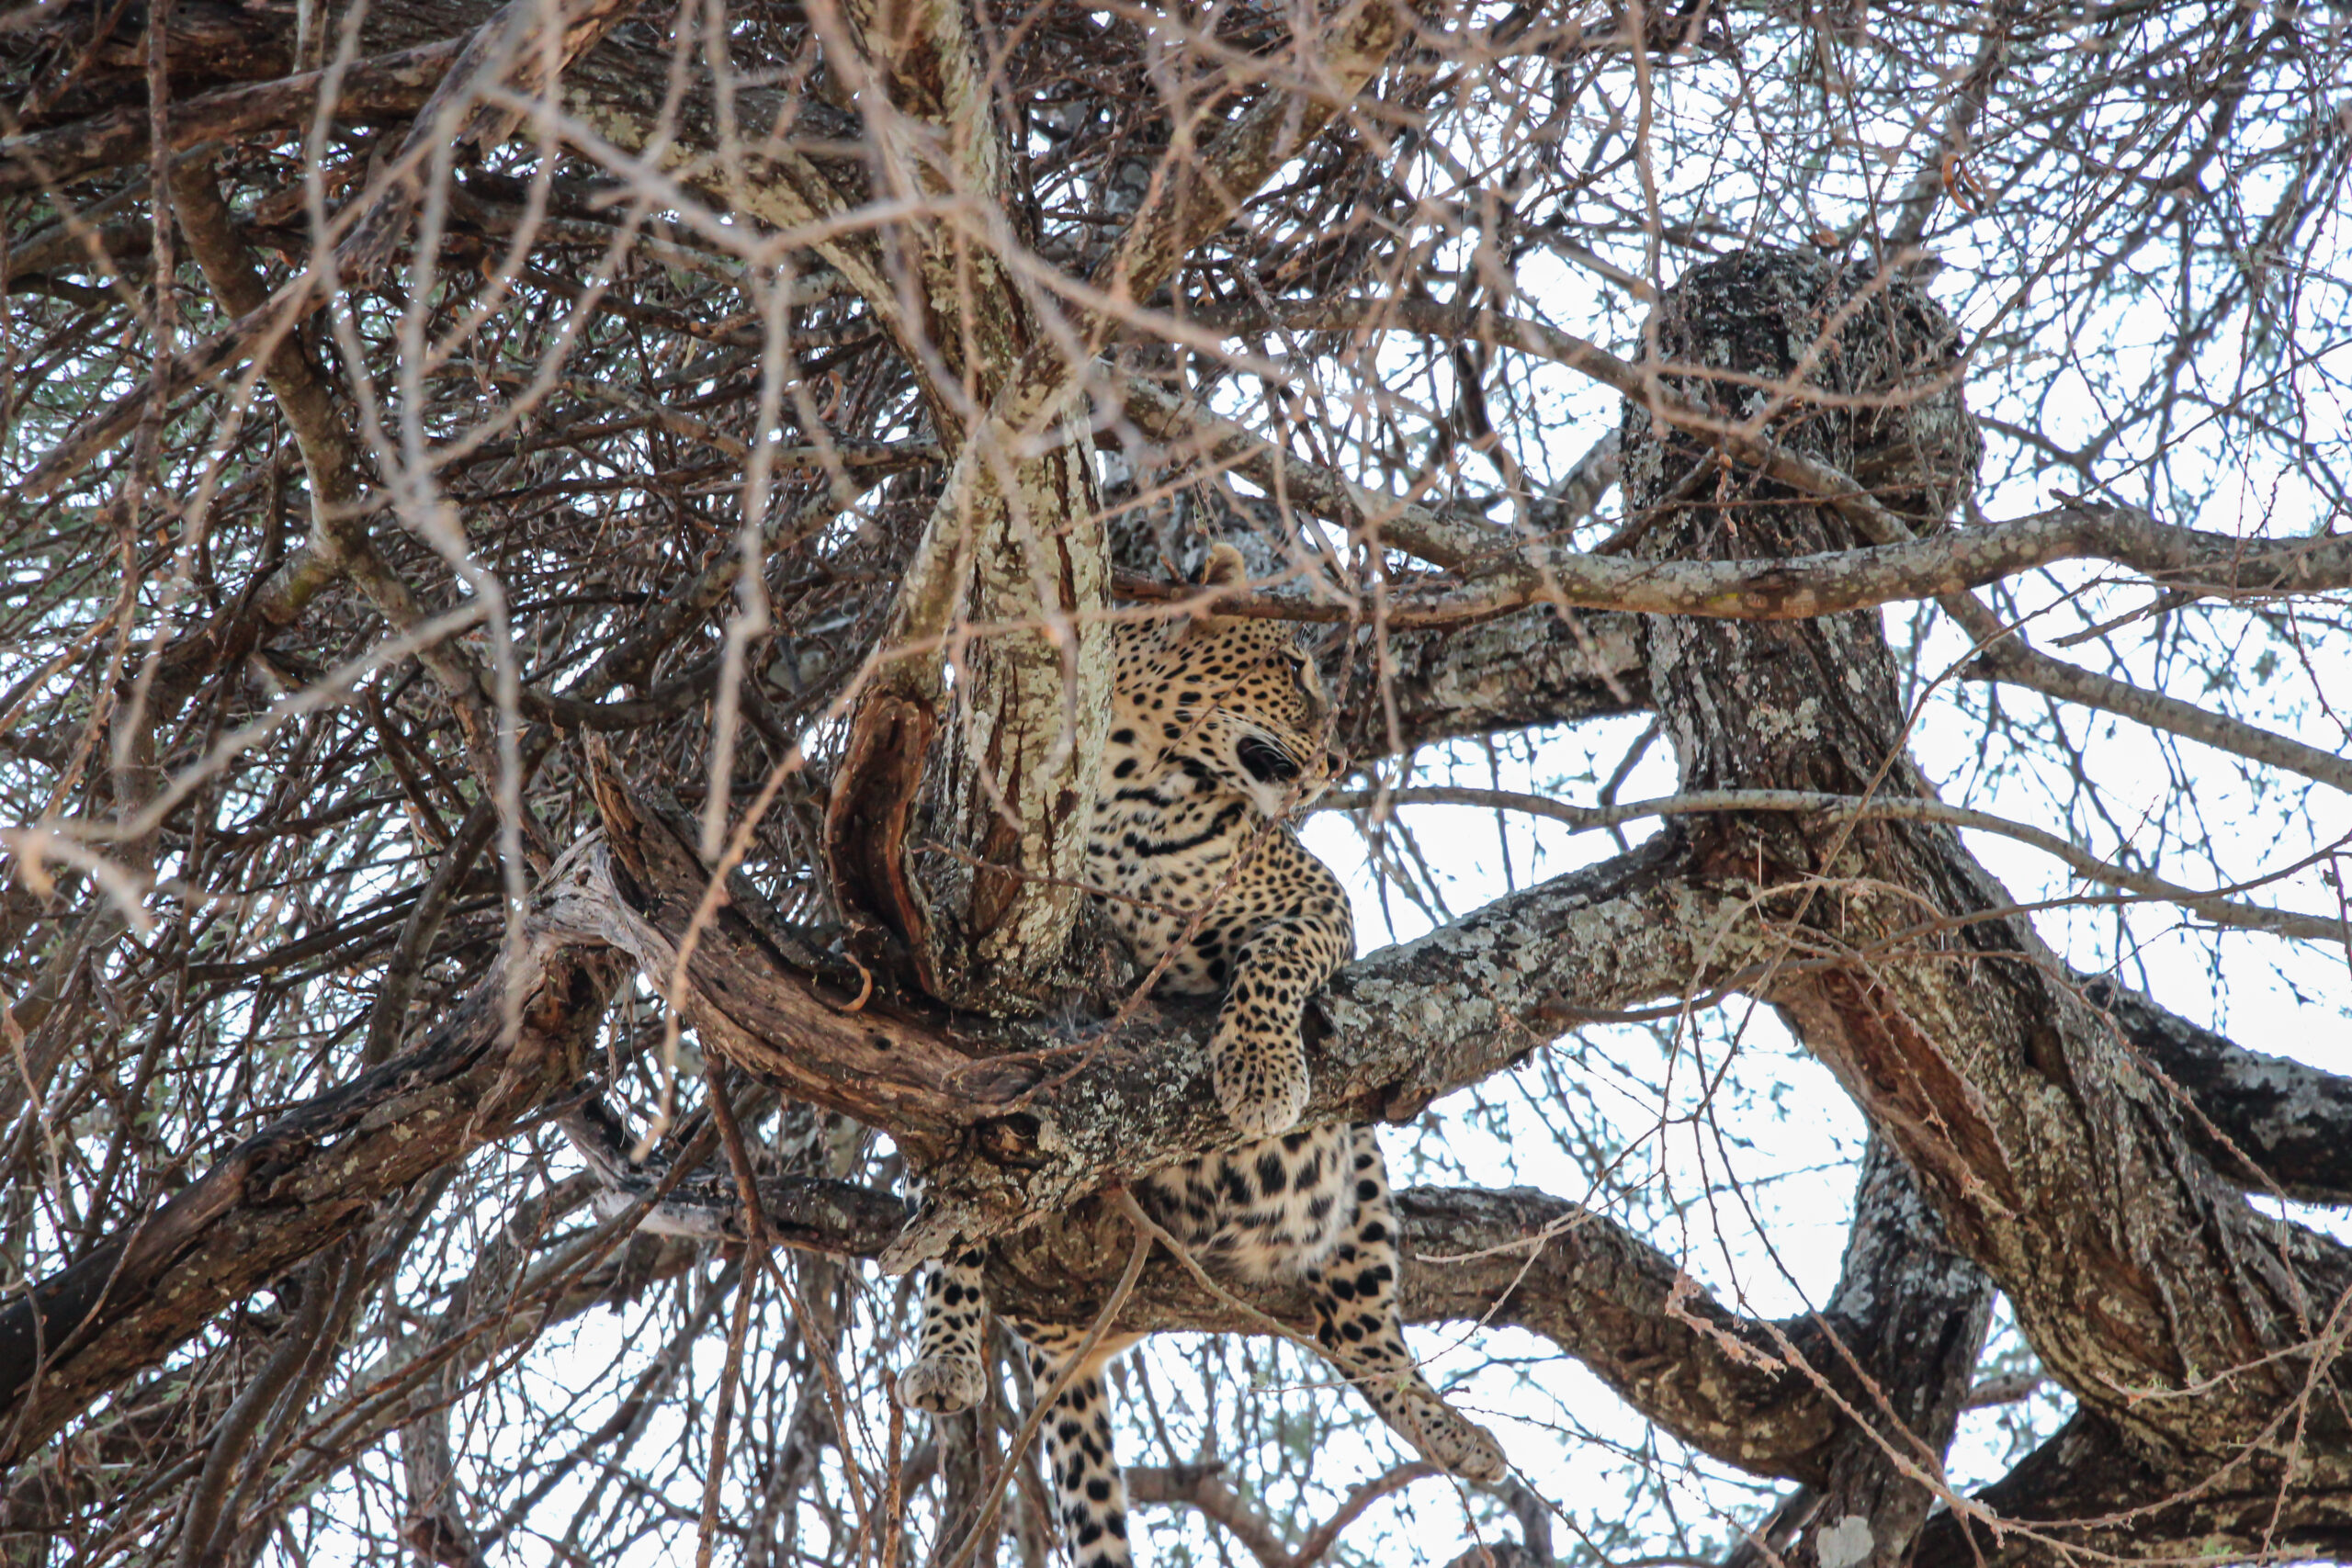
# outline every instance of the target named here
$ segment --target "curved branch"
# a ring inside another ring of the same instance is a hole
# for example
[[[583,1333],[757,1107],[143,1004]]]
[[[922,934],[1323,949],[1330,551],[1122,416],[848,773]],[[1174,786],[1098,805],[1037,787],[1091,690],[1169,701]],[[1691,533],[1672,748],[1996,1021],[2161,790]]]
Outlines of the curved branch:
[[[794,1095],[888,1130],[925,1173],[929,1207],[891,1260],[909,1263],[958,1235],[977,1240],[1017,1227],[1040,1210],[1059,1210],[1115,1179],[1196,1156],[1233,1140],[1208,1086],[1209,1009],[1144,1001],[1074,1043],[1048,1028],[955,1018],[880,996],[859,1004],[865,976],[793,935],[739,879],[695,945],[682,1006],[702,1043]],[[1745,964],[1763,933],[1745,896],[1703,886],[1684,867],[1679,840],[1667,834],[1626,856],[1525,890],[1418,942],[1385,950],[1340,972],[1306,1032],[1315,1088],[1304,1115],[1310,1121],[1398,1119],[1526,1055],[1577,1021],[1705,987]],[[582,847],[574,875],[549,903],[549,919],[629,953],[648,975],[668,977],[707,879],[690,825],[677,810],[643,807],[614,790],[605,792],[605,839]]]
[[[1396,1194],[1407,1257],[1399,1297],[1406,1320],[1525,1326],[1582,1360],[1644,1414],[1699,1448],[1758,1472],[1806,1480],[1826,1477],[1845,1404],[1869,1404],[1863,1367],[1879,1368],[1894,1354],[1870,1343],[1881,1331],[1916,1335],[1917,1323],[1878,1323],[1842,1310],[1776,1325],[1743,1320],[1709,1298],[1665,1255],[1613,1219],[1538,1191],[1411,1188]],[[1091,1323],[1114,1291],[1113,1277],[1133,1229],[1115,1201],[1092,1199],[1001,1240],[990,1261],[990,1299],[999,1311],[1042,1322]],[[593,1096],[565,1118],[564,1128],[605,1189],[599,1209],[623,1209],[661,1190],[641,1228],[667,1235],[737,1241],[757,1229],[732,1179],[716,1168],[687,1173],[628,1161],[629,1132]],[[1138,1277],[1115,1321],[1122,1330],[1265,1333],[1312,1323],[1311,1302],[1296,1283],[1204,1282],[1196,1265],[1161,1254]],[[889,1228],[870,1222],[902,1213],[889,1197],[842,1182],[762,1177],[760,1224],[790,1245],[855,1257],[884,1254]],[[1872,1279],[1880,1301],[1920,1289]],[[1965,1356],[1951,1381],[1953,1404],[1967,1385]]]
[[[2313,1337],[2352,1272],[2352,1255],[2322,1236],[2259,1216],[2190,1149],[2181,1115],[2094,1013],[2015,901],[1944,826],[1828,825],[1760,814],[1691,829],[1701,854],[1755,867],[1759,881],[1791,890],[1791,947],[1834,957],[1758,987],[1910,1165],[1958,1248],[1995,1277],[2051,1373],[2147,1444],[2211,1458],[2265,1443],[2305,1388]],[[1852,615],[1789,624],[1659,618],[1647,632],[1653,686],[1681,764],[1684,787],[1919,794],[1905,751],[1908,715],[1877,618]],[[1694,270],[1661,305],[1655,331],[1663,354],[1717,344],[1737,370],[1771,370],[1800,352],[1830,272],[1815,257],[1758,254]],[[1715,503],[1736,505],[1736,541],[1715,515],[1673,507],[1649,547],[1663,556],[1704,557],[1730,547],[1809,559],[1835,550],[1858,525],[1836,500],[1793,504],[1782,487],[1731,477]],[[1690,461],[1638,407],[1627,409],[1628,434],[1653,445],[1627,457],[1631,506],[1664,500]],[[1863,434],[1809,418],[1800,428],[1825,451],[1863,450]],[[1831,344],[1832,370],[1860,385],[1880,373]],[[1934,334],[1932,308],[1915,293],[1905,307]],[[1943,419],[1966,418],[1949,388]]]
[[[1822,1482],[1850,1440],[1851,1411],[1873,1412],[1897,1359],[1918,1361],[1956,1404],[1966,1388],[1973,1335],[1933,1355],[1921,1353],[1982,1279],[1954,1258],[1961,1283],[1888,1279],[1872,1272],[1826,1313],[1776,1324],[1743,1319],[1712,1300],[1665,1254],[1607,1215],[1535,1190],[1413,1188],[1396,1194],[1406,1254],[1399,1303],[1407,1322],[1522,1326],[1575,1355],[1637,1410],[1695,1447],[1757,1473]],[[1042,1322],[1091,1323],[1110,1296],[1130,1228],[1112,1202],[1091,1199],[1001,1240],[990,1259],[989,1297],[999,1311]],[[1116,1318],[1122,1331],[1262,1333],[1312,1324],[1312,1304],[1299,1285],[1227,1280],[1212,1288],[1180,1259],[1159,1255],[1144,1269]],[[591,1100],[589,1121],[566,1123],[616,1203],[628,1204],[651,1186],[669,1186],[670,1201],[654,1207],[646,1228],[710,1239],[741,1238],[752,1230],[731,1182],[716,1171],[689,1175],[625,1165],[626,1132]],[[761,1180],[766,1224],[793,1244],[840,1254],[880,1256],[881,1237],[858,1216],[895,1210],[895,1200],[841,1183]],[[1908,1269],[1911,1247],[1881,1245],[1863,1269]],[[811,1231],[811,1196],[841,1215],[834,1235]],[[1886,1310],[1896,1299],[1925,1303],[1907,1314]]]
[[[1973,597],[1948,596],[1942,604],[1984,649],[1965,674],[2037,692],[2064,701],[2104,711],[2352,793],[2352,756],[2312,746],[2157,692],[2149,691],[2044,654],[2005,627]]]
[[[367,1219],[372,1199],[514,1129],[572,1088],[612,977],[558,948],[584,903],[583,852],[551,876],[540,950],[547,967],[513,1051],[494,1050],[504,970],[495,965],[447,1023],[411,1054],[302,1107],[243,1146],[131,1235],[51,1279],[0,1315],[0,1373],[20,1396],[36,1347],[48,1348],[47,1382],[15,1415],[14,1454],[31,1452],[62,1422],[198,1329],[215,1313]],[[1694,1291],[1671,1260],[1609,1218],[1538,1193],[1410,1189],[1396,1198],[1410,1256],[1402,1292],[1408,1319],[1519,1325],[1583,1359],[1636,1408],[1698,1448],[1759,1473],[1819,1483],[1877,1394],[1854,1369],[1873,1367],[1878,1326],[1858,1309],[1776,1325],[1739,1319]],[[1330,1005],[1336,1029],[1317,1048],[1328,1098],[1357,1113],[1410,1110],[1447,1082],[1495,1067],[1549,1034],[1575,1005],[1640,992],[1657,960],[1618,953],[1609,921],[1667,919],[1692,928],[1722,911],[1670,878],[1678,862],[1664,843],[1352,967]],[[1142,1019],[1164,1036],[1142,1063],[1125,1046],[978,1062],[879,1000],[855,1014],[825,1004],[831,969],[800,970],[810,1010],[899,1048],[942,1052],[976,1084],[1040,1083],[1046,1111],[1025,1132],[1019,1111],[967,1127],[966,1168],[1036,1157],[1050,1126],[1101,1160],[1145,1156],[1084,1120],[1123,1122],[1144,1079],[1162,1097],[1212,1106],[1198,1056],[1203,1018],[1153,1011]],[[2192,1095],[2218,1083],[2210,1109],[2240,1148],[2324,1161],[2326,1139],[2352,1120],[2352,1085],[2312,1073],[2296,1092],[2324,1095],[2331,1114],[2297,1145],[2266,1111],[2261,1062],[2125,993],[2090,988],[2132,1037],[2174,1050],[2184,1038],[2216,1068],[2180,1079]],[[1070,1311],[1091,1272],[1119,1255],[1095,1234],[1103,1205],[1087,1202],[1003,1242],[990,1289],[1006,1307],[1048,1321]],[[849,1256],[879,1256],[904,1212],[895,1198],[842,1182],[761,1179],[770,1231],[793,1245]],[[1122,1321],[1138,1330],[1253,1328],[1166,1259],[1147,1272]],[[724,1241],[746,1236],[730,1180],[715,1172],[699,1198],[690,1174],[655,1212],[652,1229]],[[1302,1294],[1250,1288],[1241,1292],[1258,1310],[1295,1324],[1312,1319]],[[741,1010],[746,971],[696,965],[696,979]],[[797,961],[788,948],[752,933],[768,987]],[[1161,1113],[1147,1137],[1193,1135],[1216,1117]],[[648,1185],[622,1155],[601,1172],[633,1202]],[[621,1131],[591,1129],[590,1156],[627,1148]],[[909,1091],[904,1072],[872,1093],[886,1107]],[[841,1043],[819,1032],[798,1042],[811,1061]],[[1748,939],[1733,931],[1717,961],[1745,954]],[[1074,1061],[1080,1071],[1060,1084],[1043,1069]]]
[[[1396,596],[1380,616],[1391,627],[1477,619],[1529,600],[1673,614],[1763,618],[1816,615],[1908,598],[1934,597],[1984,649],[1975,673],[2107,711],[2352,792],[2352,759],[2071,665],[2034,650],[1965,591],[2028,568],[2067,558],[2102,558],[2131,566],[2183,592],[2223,596],[2331,590],[2352,581],[2352,540],[2335,537],[2263,544],[2163,525],[2132,509],[2076,503],[2007,524],[1924,541],[1849,477],[1719,418],[1661,386],[1656,372],[1545,325],[1483,313],[1467,320],[1430,300],[1340,301],[1283,313],[1291,328],[1387,326],[1513,346],[1589,374],[1678,428],[1705,434],[1747,466],[1836,505],[1876,547],[1774,563],[1801,570],[1792,579],[1741,563],[1712,563],[1697,576],[1679,576],[1690,562],[1654,568],[1669,575],[1637,582],[1607,558],[1526,548],[1510,537],[1481,544],[1473,526],[1373,491],[1297,458],[1242,427],[1186,409],[1147,381],[1130,380],[1126,412],[1160,439],[1175,442],[1190,433],[1211,456],[1272,489],[1274,472],[1304,506],[1352,526],[1375,519],[1386,542],[1479,580],[1501,576],[1503,585]],[[1359,619],[1352,608],[1261,599],[1227,602],[1224,612],[1308,619]]]

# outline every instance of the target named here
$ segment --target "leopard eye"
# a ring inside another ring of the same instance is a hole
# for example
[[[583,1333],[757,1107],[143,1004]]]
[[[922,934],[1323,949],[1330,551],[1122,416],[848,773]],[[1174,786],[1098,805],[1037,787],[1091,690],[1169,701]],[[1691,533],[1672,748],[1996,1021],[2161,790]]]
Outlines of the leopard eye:
[[[1259,737],[1249,736],[1241,739],[1237,750],[1238,760],[1251,776],[1261,783],[1288,782],[1296,778],[1300,772],[1300,765],[1286,750]]]

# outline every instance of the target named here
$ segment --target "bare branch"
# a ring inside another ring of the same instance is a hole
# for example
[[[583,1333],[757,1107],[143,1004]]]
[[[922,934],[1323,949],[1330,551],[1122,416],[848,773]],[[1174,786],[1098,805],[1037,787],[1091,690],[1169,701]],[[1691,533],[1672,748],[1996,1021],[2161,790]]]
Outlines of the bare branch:
[[[374,1201],[537,1114],[546,1101],[576,1080],[614,977],[610,964],[584,961],[545,942],[502,960],[466,1002],[415,1048],[255,1134],[123,1238],[102,1247],[8,1304],[0,1317],[0,1394],[10,1412],[3,1453],[28,1456],[92,1400],[202,1327],[218,1311],[368,1220]],[[503,1043],[501,1017],[511,965],[526,966],[524,1030]]]

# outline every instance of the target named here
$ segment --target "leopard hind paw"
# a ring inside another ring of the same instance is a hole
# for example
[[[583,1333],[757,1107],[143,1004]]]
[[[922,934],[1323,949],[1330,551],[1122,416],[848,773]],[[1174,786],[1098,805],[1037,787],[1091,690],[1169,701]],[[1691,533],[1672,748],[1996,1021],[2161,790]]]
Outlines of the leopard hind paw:
[[[950,1414],[969,1408],[978,1402],[982,1391],[983,1371],[978,1360],[961,1357],[936,1355],[916,1360],[899,1374],[898,1388],[899,1399],[904,1405],[933,1414]]]

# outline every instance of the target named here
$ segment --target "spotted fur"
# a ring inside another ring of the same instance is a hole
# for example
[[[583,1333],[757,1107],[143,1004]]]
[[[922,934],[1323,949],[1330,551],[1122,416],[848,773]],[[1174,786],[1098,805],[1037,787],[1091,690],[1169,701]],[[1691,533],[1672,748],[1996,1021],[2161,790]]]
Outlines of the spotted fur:
[[[1475,1480],[1498,1478],[1505,1461],[1490,1435],[1447,1406],[1413,1363],[1397,1317],[1396,1226],[1382,1156],[1371,1127],[1294,1127],[1310,1088],[1299,1031],[1305,1003],[1354,950],[1350,906],[1338,881],[1283,820],[1335,767],[1318,741],[1329,711],[1318,677],[1282,622],[1213,615],[1171,634],[1122,627],[1113,725],[1090,840],[1090,870],[1112,919],[1168,993],[1224,995],[1210,1050],[1219,1103],[1252,1141],[1137,1182],[1138,1202],[1203,1262],[1238,1280],[1303,1278],[1313,1294],[1319,1348],[1398,1434],[1446,1470]],[[1102,1368],[1138,1337],[1113,1334],[1075,1368],[1044,1421],[1048,1468],[1065,1535],[1080,1568],[1123,1568],[1129,1563],[1125,1490],[1114,1454]],[[932,1269],[916,1357],[899,1382],[907,1404],[936,1412],[967,1407],[981,1393],[984,1252],[967,1248]],[[1014,1320],[1040,1397],[1069,1368],[1085,1329]],[[1216,546],[1204,581],[1234,585],[1245,575],[1238,551]]]

